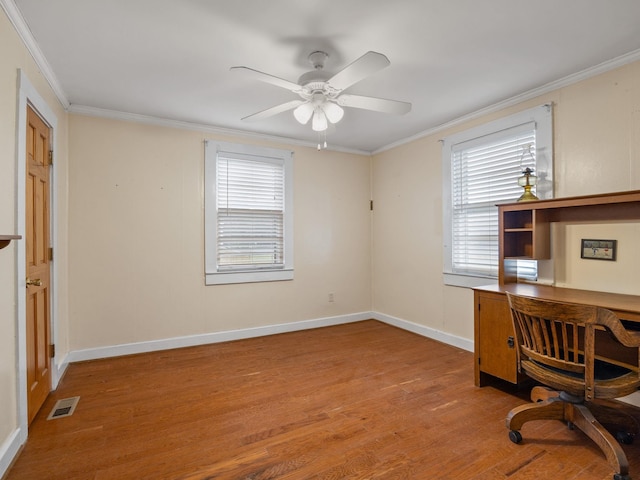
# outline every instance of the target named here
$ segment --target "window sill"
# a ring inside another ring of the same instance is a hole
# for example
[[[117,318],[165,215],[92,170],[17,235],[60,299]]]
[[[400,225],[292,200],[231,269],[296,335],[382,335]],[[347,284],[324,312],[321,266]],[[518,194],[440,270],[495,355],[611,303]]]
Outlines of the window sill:
[[[205,285],[219,285],[228,284],[251,283],[263,282],[282,281],[292,280],[294,273],[292,269],[290,270],[264,271],[242,272],[214,273],[205,273]]]
[[[498,281],[497,278],[487,277],[483,277],[466,275],[449,273],[443,273],[443,281],[444,285],[471,288],[493,284],[497,284]]]

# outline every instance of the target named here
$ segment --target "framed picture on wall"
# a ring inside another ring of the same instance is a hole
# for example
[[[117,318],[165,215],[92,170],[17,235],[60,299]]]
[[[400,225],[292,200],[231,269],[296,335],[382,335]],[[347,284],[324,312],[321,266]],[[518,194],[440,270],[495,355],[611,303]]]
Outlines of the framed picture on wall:
[[[617,245],[617,240],[587,239],[581,239],[581,258],[586,259],[605,260],[612,261],[616,261]]]

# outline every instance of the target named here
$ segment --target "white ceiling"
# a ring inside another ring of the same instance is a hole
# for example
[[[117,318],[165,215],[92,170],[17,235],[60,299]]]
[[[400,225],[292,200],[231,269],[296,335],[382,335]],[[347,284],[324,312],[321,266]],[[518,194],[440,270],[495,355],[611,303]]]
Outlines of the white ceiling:
[[[298,124],[290,111],[259,122],[246,123],[240,118],[298,97],[290,91],[240,76],[229,67],[243,65],[295,82],[310,67],[306,56],[316,49],[330,54],[324,69],[335,73],[369,50],[386,54],[392,65],[347,89],[349,93],[407,101],[414,106],[404,117],[350,108],[327,138],[330,148],[373,153],[493,106],[542,92],[556,84],[640,59],[640,0],[629,0],[270,0],[0,0],[7,12],[18,7],[39,49],[50,66],[48,77],[70,110],[94,114],[103,110],[185,122],[227,130],[282,137],[288,141],[316,144],[318,139],[311,127]]]

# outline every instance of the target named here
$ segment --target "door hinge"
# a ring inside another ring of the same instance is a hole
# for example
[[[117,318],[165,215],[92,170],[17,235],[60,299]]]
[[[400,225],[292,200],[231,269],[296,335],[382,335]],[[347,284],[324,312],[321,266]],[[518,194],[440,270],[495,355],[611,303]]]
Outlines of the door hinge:
[[[370,200],[370,210],[373,211],[373,200]]]
[[[49,350],[50,358],[55,358],[55,344],[50,344],[49,346]]]
[[[481,359],[482,358],[478,357],[478,365],[482,364],[481,363]]]
[[[53,150],[50,150],[48,156],[49,166],[53,165]]]
[[[53,261],[53,248],[50,247],[49,250],[49,261]]]

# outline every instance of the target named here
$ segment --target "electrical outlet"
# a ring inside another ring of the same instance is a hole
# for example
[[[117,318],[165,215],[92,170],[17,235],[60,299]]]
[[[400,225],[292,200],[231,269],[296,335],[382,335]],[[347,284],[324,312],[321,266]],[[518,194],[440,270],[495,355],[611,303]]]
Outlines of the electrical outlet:
[[[334,303],[334,293],[329,293],[328,296],[328,302],[332,303],[333,301]]]

